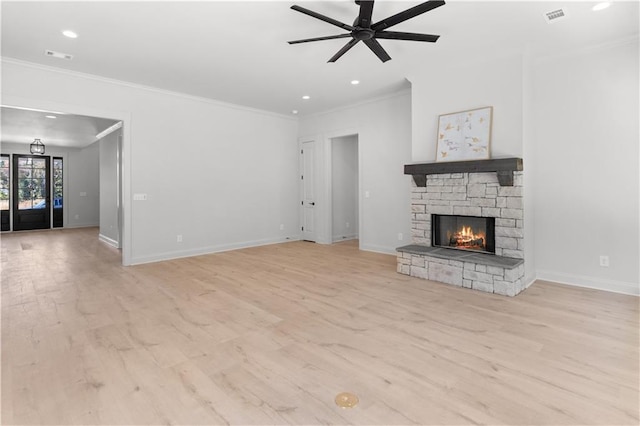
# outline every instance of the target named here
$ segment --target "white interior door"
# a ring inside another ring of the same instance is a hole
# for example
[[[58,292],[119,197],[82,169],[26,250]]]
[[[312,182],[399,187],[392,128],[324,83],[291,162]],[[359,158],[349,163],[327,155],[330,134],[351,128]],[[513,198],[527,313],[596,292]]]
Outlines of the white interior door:
[[[315,141],[302,142],[301,156],[302,154],[302,172],[301,176],[302,182],[302,236],[303,240],[316,242],[315,209],[315,202],[316,198],[315,189]]]

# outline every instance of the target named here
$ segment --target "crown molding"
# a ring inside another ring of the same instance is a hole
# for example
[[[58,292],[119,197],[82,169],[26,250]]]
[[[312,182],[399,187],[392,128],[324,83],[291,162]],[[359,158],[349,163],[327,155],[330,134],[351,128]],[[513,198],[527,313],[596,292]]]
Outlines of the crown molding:
[[[360,107],[366,105],[375,103],[394,98],[411,94],[411,88],[405,88],[398,91],[391,93],[371,98],[358,102],[341,106],[327,110],[302,116],[299,118],[303,119],[312,118],[326,115],[334,113],[338,113],[346,110],[355,108]]]
[[[298,118],[283,114],[251,107],[221,101],[210,98],[192,95],[188,94],[130,82],[82,72],[75,71],[44,65],[9,57],[3,56],[0,59],[3,64],[9,64],[56,73],[79,78],[141,90],[169,96],[176,97],[226,108],[234,109],[293,121],[298,121]]]

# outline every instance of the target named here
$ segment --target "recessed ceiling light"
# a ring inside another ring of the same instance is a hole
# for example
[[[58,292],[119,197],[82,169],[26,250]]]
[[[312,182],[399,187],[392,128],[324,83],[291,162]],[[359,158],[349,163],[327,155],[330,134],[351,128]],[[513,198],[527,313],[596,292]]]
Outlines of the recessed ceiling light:
[[[603,10],[609,7],[612,4],[608,1],[604,1],[606,2],[600,2],[593,6],[592,10],[594,11],[598,11]]]
[[[309,95],[306,95],[302,96],[302,99],[307,100],[311,99],[310,98],[310,96]]]
[[[298,114],[298,110],[294,110],[296,109],[292,110],[292,114]]]
[[[353,85],[357,85],[361,82],[358,80],[352,80],[351,83]]]
[[[47,115],[44,117],[51,119],[56,119],[57,117],[53,115]]]
[[[76,38],[79,36],[74,31],[68,30],[66,30],[62,32],[63,35],[69,38]]]

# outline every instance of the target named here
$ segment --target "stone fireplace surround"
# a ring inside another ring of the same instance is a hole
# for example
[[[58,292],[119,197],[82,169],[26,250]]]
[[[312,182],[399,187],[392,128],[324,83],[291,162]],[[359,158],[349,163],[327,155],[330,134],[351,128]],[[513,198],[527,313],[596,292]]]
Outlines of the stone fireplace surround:
[[[448,173],[439,173],[447,163],[440,163],[433,168],[436,174],[427,174],[425,179],[421,177],[412,181],[411,213],[412,219],[412,244],[397,249],[397,272],[411,276],[501,295],[515,296],[526,288],[524,281],[524,233],[523,210],[523,180],[522,163],[519,159],[519,166],[508,172],[512,179],[504,179],[504,171]],[[431,214],[495,217],[495,255],[435,247],[431,243]],[[463,163],[480,163],[484,166],[492,160],[484,162],[461,162],[451,163],[453,171]],[[482,170],[484,167],[472,167],[472,170]]]

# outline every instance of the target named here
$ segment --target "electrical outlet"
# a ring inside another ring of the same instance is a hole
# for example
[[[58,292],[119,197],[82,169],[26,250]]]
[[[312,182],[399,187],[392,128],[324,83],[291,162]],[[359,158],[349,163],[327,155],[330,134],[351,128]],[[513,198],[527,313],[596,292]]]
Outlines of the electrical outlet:
[[[73,217],[77,220],[79,219],[79,215],[77,214]]]
[[[178,234],[177,237],[177,242],[179,243],[183,242],[183,236],[180,234]]]
[[[605,255],[601,255],[600,258],[600,266],[603,267],[609,267],[610,265],[609,260],[609,256]]]
[[[369,191],[365,191],[365,198],[370,198],[370,193]]]
[[[284,224],[280,224],[280,230],[284,230]]]
[[[348,222],[346,222],[346,228],[349,228],[350,227],[350,223]]]
[[[398,240],[401,241],[403,240],[403,233],[398,233]]]

